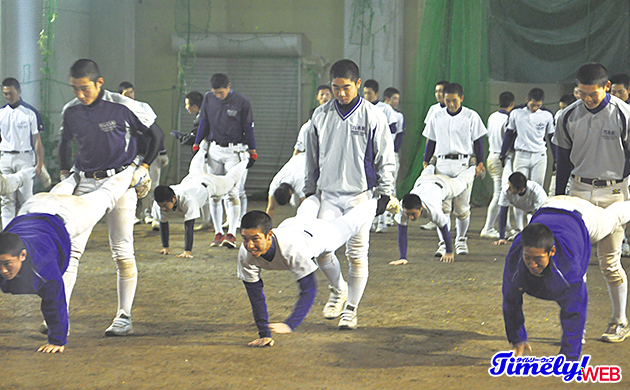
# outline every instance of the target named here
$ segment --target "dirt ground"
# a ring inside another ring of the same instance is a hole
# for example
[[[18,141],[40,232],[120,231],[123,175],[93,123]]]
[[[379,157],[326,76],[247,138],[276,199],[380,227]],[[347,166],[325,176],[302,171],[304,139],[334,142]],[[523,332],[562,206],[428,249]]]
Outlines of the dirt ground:
[[[136,225],[135,245],[139,271],[139,283],[133,311],[135,336],[108,339],[103,335],[116,311],[116,276],[108,245],[106,224],[100,223],[95,229],[79,268],[79,277],[71,304],[71,334],[64,354],[46,355],[34,352],[47,339],[36,331],[41,319],[38,297],[0,294],[0,389],[397,389],[445,389],[566,388],[561,378],[493,378],[487,373],[493,353],[510,348],[505,337],[501,306],[501,278],[506,247],[497,248],[478,236],[485,217],[485,208],[474,208],[469,237],[470,255],[457,257],[454,264],[443,264],[432,256],[438,244],[435,232],[421,231],[418,224],[409,227],[409,265],[394,267],[387,263],[398,258],[396,227],[383,234],[371,234],[370,279],[359,309],[359,328],[355,331],[338,331],[336,321],[325,320],[320,313],[328,296],[326,278],[318,272],[319,293],[310,314],[294,333],[274,336],[276,346],[257,350],[245,345],[258,337],[245,290],[235,274],[236,249],[210,248],[211,232],[195,233],[194,259],[184,260],[154,253],[160,246],[159,233],[151,231],[150,225]],[[591,365],[619,365],[625,377],[621,383],[604,385],[582,384],[582,388],[627,388],[630,377],[630,340],[620,344],[608,344],[597,341],[611,313],[606,287],[593,256],[588,273],[589,307],[586,344],[582,353],[592,355]],[[537,357],[557,354],[561,332],[556,304],[526,297],[525,314],[531,343]],[[289,272],[263,272],[271,322],[282,321],[290,312],[297,298],[297,285]],[[183,224],[171,225],[171,245],[174,254],[183,249]],[[287,207],[279,209],[276,224],[293,211]],[[263,203],[250,201],[250,209],[263,209]],[[347,270],[342,250],[339,258]]]

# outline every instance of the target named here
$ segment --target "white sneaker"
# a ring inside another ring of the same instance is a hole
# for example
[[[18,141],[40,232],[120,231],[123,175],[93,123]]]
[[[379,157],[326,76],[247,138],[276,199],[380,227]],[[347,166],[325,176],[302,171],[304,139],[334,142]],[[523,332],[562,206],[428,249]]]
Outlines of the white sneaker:
[[[465,255],[469,253],[469,250],[467,244],[467,237],[458,237],[455,243],[455,254],[460,255]]]
[[[140,224],[141,220],[139,218],[135,217],[134,220],[134,225],[139,224]]]
[[[204,222],[205,223],[203,223],[199,225],[195,226],[193,230],[196,231],[208,230],[212,228],[212,225],[213,224]]]
[[[329,286],[330,292],[329,299],[325,306],[323,310],[323,314],[324,318],[328,319],[332,319],[336,318],[340,316],[347,300],[348,291],[347,284],[345,284],[345,290],[339,290],[332,286]]]
[[[436,230],[437,228],[436,224],[431,221],[426,224],[420,226],[421,229],[424,230]]]
[[[105,334],[107,336],[125,336],[129,335],[134,334],[131,317],[120,311],[116,318],[114,318],[112,325],[106,329]]]
[[[446,254],[446,247],[444,242],[440,240],[438,248],[435,253],[434,256],[434,257],[438,257],[440,258]]]
[[[492,228],[490,229],[482,229],[482,231],[480,233],[480,237],[484,238],[497,239],[500,237],[499,233],[496,229]]]
[[[340,330],[353,330],[357,328],[357,312],[356,307],[351,306],[346,303],[345,307],[341,313],[341,317],[338,326]]]
[[[387,224],[378,223],[376,228],[374,232],[377,233],[386,233],[388,229]]]
[[[630,257],[630,245],[628,242],[627,238],[624,238],[621,248],[621,256],[624,257]]]
[[[156,220],[153,220],[151,223],[152,230],[155,231],[159,231],[160,229],[160,222]]]

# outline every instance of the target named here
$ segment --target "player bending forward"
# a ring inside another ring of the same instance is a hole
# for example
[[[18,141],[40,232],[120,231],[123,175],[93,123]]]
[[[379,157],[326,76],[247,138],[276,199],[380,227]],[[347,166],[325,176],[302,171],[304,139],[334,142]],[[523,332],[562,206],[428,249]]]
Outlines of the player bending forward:
[[[522,356],[526,350],[531,351],[524,324],[525,320],[522,309],[524,293],[542,299],[556,301],[561,308],[560,319],[563,331],[560,353],[565,355],[569,360],[578,360],[581,353],[587,310],[588,296],[586,282],[586,273],[591,253],[591,243],[597,242],[616,231],[630,220],[630,201],[612,203],[606,208],[602,208],[580,198],[568,196],[557,196],[550,198],[533,216],[530,223],[516,238],[506,258],[503,280],[503,309],[505,326],[508,340],[513,346],[516,356]]]
[[[376,210],[377,200],[373,199],[359,204],[343,216],[330,220],[317,219],[317,214],[320,207],[319,199],[315,196],[310,196],[300,206],[297,216],[285,220],[277,228],[272,230],[272,222],[270,216],[261,211],[250,211],[243,217],[241,225],[242,244],[239,251],[237,271],[238,276],[244,283],[252,308],[253,315],[260,337],[247,345],[255,347],[273,346],[274,342],[270,333],[290,333],[304,320],[314,301],[317,289],[315,273],[318,267],[315,259],[322,253],[333,252],[345,243],[373,218]],[[300,295],[292,313],[284,322],[269,324],[268,315],[262,280],[260,276],[261,269],[278,270],[290,270],[294,275],[300,287]]]
[[[38,351],[49,353],[64,352],[69,326],[66,291],[62,277],[68,266],[71,248],[71,240],[87,231],[91,230],[104,214],[113,208],[129,187],[135,168],[131,166],[121,173],[110,178],[97,190],[80,196],[39,193],[29,199],[21,208],[18,216],[0,233],[0,288],[4,293],[21,294],[36,294],[42,298],[41,310],[48,328],[48,343],[40,347]]]

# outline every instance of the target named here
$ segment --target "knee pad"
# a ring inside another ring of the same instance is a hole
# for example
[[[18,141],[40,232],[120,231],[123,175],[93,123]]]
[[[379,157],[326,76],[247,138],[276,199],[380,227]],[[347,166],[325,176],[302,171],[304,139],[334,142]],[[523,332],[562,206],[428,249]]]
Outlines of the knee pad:
[[[368,277],[369,273],[368,266],[368,261],[367,256],[364,258],[348,258],[349,264],[348,276],[355,277]]]
[[[127,259],[117,259],[115,260],[119,277],[122,279],[131,279],[137,277],[137,269],[136,262],[135,258],[131,258]]]
[[[455,217],[460,220],[463,220],[469,217],[471,213],[470,212],[470,208],[467,208],[467,209],[460,213],[454,213]]]

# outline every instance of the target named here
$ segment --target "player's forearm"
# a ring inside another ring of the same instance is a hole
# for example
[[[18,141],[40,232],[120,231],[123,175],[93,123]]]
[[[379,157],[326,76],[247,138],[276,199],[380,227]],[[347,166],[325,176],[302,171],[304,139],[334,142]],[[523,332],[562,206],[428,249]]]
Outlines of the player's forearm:
[[[566,293],[557,302],[561,309],[560,314],[560,320],[563,332],[560,353],[565,354],[569,360],[577,360],[580,355],[582,347],[582,340],[586,321],[587,309],[587,300],[588,302],[586,283],[580,282],[572,284]]]
[[[58,151],[60,170],[64,170],[68,171],[72,166],[72,151],[71,140],[64,140],[63,136],[59,144]]]
[[[164,140],[164,133],[157,123],[153,123],[149,128],[149,131],[147,132],[147,136],[149,140],[146,153],[142,162],[150,165],[158,155]]]
[[[42,286],[37,294],[42,298],[41,309],[44,319],[49,329],[48,336],[48,344],[61,345],[67,344],[67,336],[69,325],[68,314],[63,280],[60,275],[58,280],[50,280]]]
[[[403,135],[404,135],[404,131],[397,134],[394,141],[394,150],[397,154],[399,152],[402,145]]]
[[[427,139],[423,161],[428,163],[435,153],[436,141],[428,139]]]
[[[276,205],[275,198],[272,197],[274,196],[268,196],[268,203],[266,211],[266,212],[272,219],[274,214]]]
[[[268,314],[267,309],[266,301],[263,289],[263,283],[261,278],[257,282],[252,283],[243,281],[252,309],[253,316],[261,338],[266,337],[271,337],[271,332],[269,328]]]
[[[499,234],[499,238],[501,239],[505,239],[505,235],[507,220],[508,211],[508,207],[501,206],[498,220]]]
[[[244,127],[244,143],[248,145],[248,149],[251,150],[256,150],[256,143],[254,133],[254,124],[252,121],[251,123]]]
[[[209,133],[209,129],[207,128],[207,124],[208,122],[202,118],[200,121],[198,129],[194,143],[195,144],[199,145],[203,139],[207,137]]]
[[[516,291],[517,287],[513,286],[511,280],[507,281],[512,275],[504,275],[503,284],[504,293],[503,294],[503,313],[507,339],[510,343],[515,344],[520,342],[524,342],[528,340],[527,333],[524,324],[524,316],[522,308],[523,301],[522,296],[523,292]]]
[[[300,295],[292,313],[284,322],[293,330],[300,325],[310,310],[314,302],[317,290],[317,286],[315,272],[314,272],[298,280],[300,288]]]
[[[566,193],[566,189],[573,166],[570,160],[570,156],[571,150],[563,148],[558,146],[556,160],[557,164],[556,179],[556,184],[555,195],[563,195]]]
[[[36,154],[37,158],[37,166],[42,166],[44,162],[44,155],[42,143],[40,134],[38,133],[35,138],[34,146],[34,150]]]
[[[505,134],[501,149],[500,155],[502,156],[506,156],[507,154],[513,147],[516,136],[516,132],[514,130],[510,130],[508,129]]]
[[[193,247],[194,234],[194,225],[195,219],[191,219],[184,222],[185,230],[185,243],[184,250],[187,251],[191,252]]]
[[[476,140],[475,140],[473,144],[473,148],[475,156],[476,157],[478,162],[481,163],[484,161],[484,152],[483,148],[482,137],[481,137]]]
[[[448,228],[448,225],[444,225],[443,227],[438,227],[442,235],[446,249],[446,253],[453,253],[452,237]]]
[[[398,244],[400,256],[399,258],[402,259],[406,259],[407,257],[408,241],[408,235],[407,237],[408,230],[408,226],[399,224],[398,227]]]
[[[169,246],[169,232],[170,228],[168,222],[160,222],[160,236],[163,248],[168,248]]]

